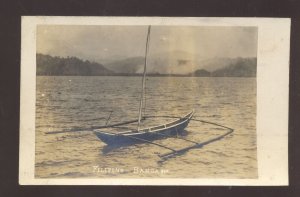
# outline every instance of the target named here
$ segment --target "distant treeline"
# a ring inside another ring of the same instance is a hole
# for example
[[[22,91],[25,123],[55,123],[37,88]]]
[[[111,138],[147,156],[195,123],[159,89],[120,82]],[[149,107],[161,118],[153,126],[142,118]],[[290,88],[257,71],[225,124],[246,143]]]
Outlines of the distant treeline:
[[[38,54],[36,56],[37,71],[37,75],[52,75],[61,76],[59,75],[66,76],[64,75],[71,76],[88,76],[109,75],[114,73],[114,72],[107,69],[101,64],[95,62],[91,62],[87,60],[85,61],[82,60],[75,57],[69,57],[65,58],[61,57],[53,57],[48,55]]]
[[[36,55],[37,69],[37,75],[48,76],[112,76],[141,76],[141,73],[118,73],[115,71],[110,70],[101,64],[95,62],[85,61],[75,57],[53,57],[49,55],[39,54]],[[210,72],[204,69],[199,69],[192,73],[186,74],[171,74],[151,73],[147,73],[147,76],[160,77],[174,76],[181,77],[188,77],[192,76],[197,77],[256,77],[256,58],[238,58],[235,62],[222,68]]]

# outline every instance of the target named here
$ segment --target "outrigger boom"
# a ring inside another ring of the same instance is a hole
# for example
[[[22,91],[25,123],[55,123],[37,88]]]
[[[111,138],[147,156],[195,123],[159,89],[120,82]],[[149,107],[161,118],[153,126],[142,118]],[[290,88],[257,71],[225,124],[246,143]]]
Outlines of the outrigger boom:
[[[234,130],[230,128],[226,127],[227,128],[230,130],[224,134],[208,140],[200,143],[198,143],[195,145],[194,145],[177,150],[174,150],[168,153],[167,153],[160,155],[159,156],[164,159],[165,159],[176,156],[177,155],[181,154],[191,149],[198,148],[202,147],[203,146],[213,142],[216,141],[220,140],[226,136],[232,133]],[[206,123],[208,123],[207,121]]]
[[[55,131],[45,132],[45,134],[53,134],[66,133],[73,132],[88,131],[92,131],[96,129],[110,128],[119,126],[126,125],[133,123],[138,122],[138,119],[133,119],[135,120],[131,120],[119,123],[108,125],[99,126],[95,126],[87,128],[76,128],[68,130],[59,131]],[[143,119],[145,119],[144,117]]]

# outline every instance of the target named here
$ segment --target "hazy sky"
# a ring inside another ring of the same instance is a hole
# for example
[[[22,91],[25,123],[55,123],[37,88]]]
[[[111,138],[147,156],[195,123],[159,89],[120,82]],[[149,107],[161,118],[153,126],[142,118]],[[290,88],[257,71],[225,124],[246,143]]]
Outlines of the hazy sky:
[[[51,25],[39,25],[37,31],[37,52],[40,53],[64,57],[69,56],[73,56],[94,61],[127,57],[144,56],[146,38],[147,30],[147,26],[77,26],[63,25],[59,26]],[[149,55],[154,54],[158,54],[177,50],[199,55],[204,58],[223,57],[256,57],[257,45],[257,27],[203,27],[181,26],[151,26],[151,33]]]

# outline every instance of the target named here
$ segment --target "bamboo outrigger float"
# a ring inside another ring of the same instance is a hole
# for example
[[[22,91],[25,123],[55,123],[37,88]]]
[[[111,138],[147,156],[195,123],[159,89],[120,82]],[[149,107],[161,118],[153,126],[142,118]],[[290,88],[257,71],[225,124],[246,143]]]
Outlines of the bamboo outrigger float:
[[[65,131],[55,131],[45,133],[47,134],[56,134],[69,132],[88,131],[93,131],[94,133],[101,141],[110,146],[118,146],[129,145],[139,143],[146,143],[170,150],[167,154],[158,155],[162,158],[169,158],[183,153],[189,150],[194,148],[198,148],[209,143],[216,141],[223,138],[233,132],[231,128],[218,124],[201,120],[193,119],[194,110],[185,115],[181,117],[167,116],[145,116],[145,83],[147,63],[147,54],[149,49],[150,35],[151,26],[149,26],[148,31],[146,44],[144,69],[142,81],[142,88],[140,101],[139,108],[138,119],[128,121],[114,124],[108,124],[111,116],[113,112],[110,113],[105,125],[101,126],[96,126],[88,128],[74,129],[69,130]],[[190,121],[201,121],[199,122],[210,124],[230,130],[224,134],[204,142],[197,142],[186,138],[180,137],[180,135],[188,125]],[[176,150],[170,147],[154,142],[155,140],[165,138],[173,137],[185,141],[187,141],[193,145]],[[141,128],[142,121],[152,117],[171,118],[175,118],[176,120],[169,122],[165,124],[161,124],[156,126]],[[103,129],[108,128],[115,128],[119,126],[131,124],[132,123],[137,123],[137,128],[124,131],[120,132],[111,132],[103,131]]]

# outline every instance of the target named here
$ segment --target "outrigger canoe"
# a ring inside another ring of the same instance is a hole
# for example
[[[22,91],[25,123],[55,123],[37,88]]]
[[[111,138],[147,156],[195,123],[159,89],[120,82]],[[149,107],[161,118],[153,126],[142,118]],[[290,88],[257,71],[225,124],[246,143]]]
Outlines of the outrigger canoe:
[[[102,141],[108,145],[118,145],[135,143],[142,142],[149,142],[158,139],[162,138],[175,136],[181,133],[188,125],[194,113],[194,110],[182,117],[177,120],[164,124],[152,127],[144,128],[140,130],[132,130],[115,133],[105,132],[100,129],[98,129],[94,130],[95,135]]]

